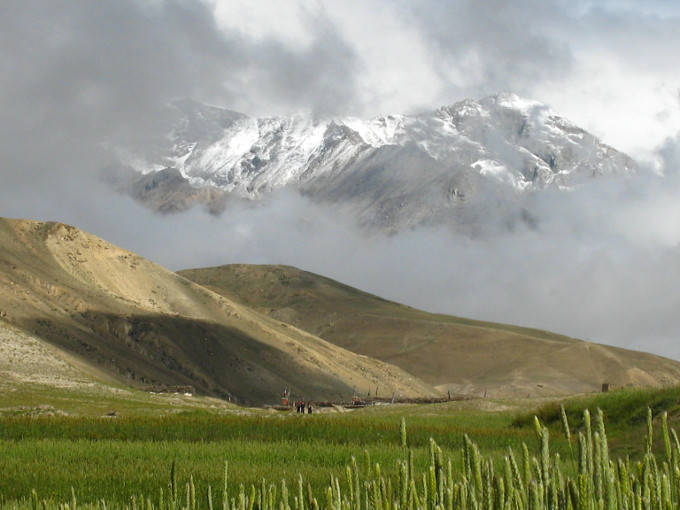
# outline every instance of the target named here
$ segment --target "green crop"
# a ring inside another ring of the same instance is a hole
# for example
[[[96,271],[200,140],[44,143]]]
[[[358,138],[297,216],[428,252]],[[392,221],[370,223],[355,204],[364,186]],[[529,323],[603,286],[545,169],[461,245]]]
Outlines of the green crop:
[[[680,445],[676,432],[668,426],[666,414],[662,415],[663,456],[659,457],[652,450],[653,426],[650,412],[647,424],[647,436],[642,438],[644,453],[639,460],[610,458],[603,413],[598,409],[592,422],[590,411],[584,410],[583,429],[577,433],[577,452],[571,448],[572,435],[565,411],[561,411],[564,434],[570,445],[567,462],[551,450],[549,429],[535,420],[536,455],[531,455],[528,444],[522,444],[520,453],[509,447],[501,462],[496,457],[484,455],[474,441],[465,436],[456,458],[446,457],[434,438],[428,442],[429,462],[417,472],[414,466],[412,450],[396,460],[394,465],[383,466],[378,462],[372,464],[367,451],[363,467],[352,457],[343,474],[330,474],[325,489],[316,490],[299,475],[291,485],[285,478],[275,484],[262,479],[260,483],[234,486],[229,480],[229,468],[225,465],[223,482],[216,488],[209,486],[199,491],[192,475],[183,483],[178,482],[176,466],[172,464],[169,484],[153,494],[139,494],[123,505],[102,501],[80,504],[73,489],[68,500],[62,502],[40,499],[38,486],[23,500],[2,503],[3,508],[21,510],[74,510],[89,508],[104,510],[121,507],[127,510],[329,510],[650,510],[670,510],[680,507]],[[400,421],[401,444],[405,443],[405,423]]]

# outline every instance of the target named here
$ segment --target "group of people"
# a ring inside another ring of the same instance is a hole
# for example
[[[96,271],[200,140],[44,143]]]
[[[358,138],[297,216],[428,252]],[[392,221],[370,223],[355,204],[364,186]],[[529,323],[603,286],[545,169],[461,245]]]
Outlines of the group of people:
[[[305,409],[306,407],[307,414],[312,414],[313,410],[311,403],[307,403],[307,404],[303,401],[296,401],[295,406],[296,404],[296,407],[297,413],[301,413],[303,414],[305,413]]]

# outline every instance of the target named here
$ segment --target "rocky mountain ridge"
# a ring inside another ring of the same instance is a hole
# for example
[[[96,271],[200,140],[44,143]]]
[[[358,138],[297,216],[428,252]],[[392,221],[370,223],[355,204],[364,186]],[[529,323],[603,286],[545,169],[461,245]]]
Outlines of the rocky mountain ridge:
[[[503,93],[477,100],[466,100],[417,115],[388,115],[366,120],[351,117],[317,120],[301,116],[252,118],[242,114],[186,100],[173,103],[165,142],[123,161],[137,176],[175,168],[193,189],[220,190],[226,195],[256,200],[279,188],[292,188],[319,202],[338,204],[356,213],[361,223],[391,229],[445,222],[461,217],[460,206],[465,202],[483,201],[487,193],[510,197],[547,188],[569,189],[592,177],[628,175],[636,171],[636,163],[626,155],[602,143],[593,135],[555,114],[545,104]],[[175,196],[164,201],[181,204],[181,198]],[[216,201],[213,193],[203,202]],[[166,211],[178,208],[165,205]]]

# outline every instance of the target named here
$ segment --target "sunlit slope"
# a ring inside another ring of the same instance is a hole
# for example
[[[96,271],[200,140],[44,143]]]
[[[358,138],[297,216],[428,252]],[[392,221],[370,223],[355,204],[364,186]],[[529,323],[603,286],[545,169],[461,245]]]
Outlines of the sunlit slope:
[[[157,384],[192,385],[200,392],[250,403],[275,402],[286,385],[297,395],[315,399],[350,398],[354,387],[380,386],[401,395],[420,396],[434,394],[434,389],[394,366],[355,354],[214,293],[143,258],[65,224],[0,219],[0,319],[52,344],[77,359],[119,379],[141,386]]]
[[[658,356],[577,340],[545,331],[429,313],[388,301],[324,277],[287,266],[229,265],[220,267],[180,271],[182,275],[229,298],[255,308],[350,350],[396,364],[443,391],[459,392],[476,395],[517,396],[559,395],[600,390],[602,382],[617,386],[650,386],[680,383],[680,363]]]

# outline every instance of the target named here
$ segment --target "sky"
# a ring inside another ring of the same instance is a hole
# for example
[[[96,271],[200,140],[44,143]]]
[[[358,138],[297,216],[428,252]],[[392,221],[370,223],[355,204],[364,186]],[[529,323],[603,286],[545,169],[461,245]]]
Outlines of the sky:
[[[94,2],[87,0],[4,0],[0,6],[0,216],[66,221],[175,269],[233,262],[287,263],[314,270],[408,304],[459,315],[531,325],[601,342],[647,350],[680,358],[680,291],[680,176],[680,30],[680,8],[675,1],[521,1],[357,1],[125,0]],[[637,159],[644,170],[637,179],[596,181],[577,193],[544,193],[530,204],[541,221],[541,229],[500,232],[476,240],[439,230],[420,230],[389,237],[367,236],[352,223],[297,196],[279,193],[260,208],[239,207],[218,218],[198,209],[177,216],[159,216],[106,188],[98,179],[98,170],[112,162],[109,147],[152,144],[168,100],[186,97],[255,115],[306,114],[318,117],[416,112],[506,90],[547,103],[553,110]]]

